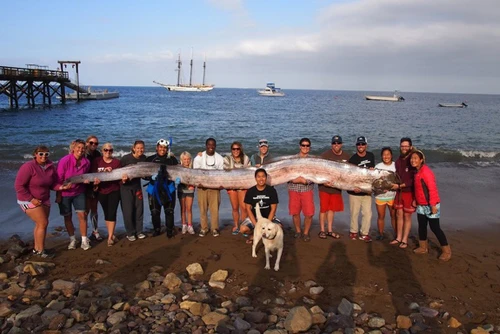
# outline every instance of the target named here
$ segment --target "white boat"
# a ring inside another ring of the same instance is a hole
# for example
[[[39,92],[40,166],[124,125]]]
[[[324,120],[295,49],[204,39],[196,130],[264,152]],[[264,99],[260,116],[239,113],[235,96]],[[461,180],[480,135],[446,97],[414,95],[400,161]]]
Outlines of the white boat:
[[[466,108],[468,105],[464,102],[458,104],[448,103],[439,103],[438,105],[439,107],[456,108]]]
[[[277,97],[281,97],[285,96],[285,93],[281,91],[281,89],[280,88],[276,88],[274,83],[267,83],[266,88],[263,90],[258,90],[259,95],[264,96]]]
[[[119,92],[115,91],[111,92],[106,89],[102,90],[92,90],[90,86],[89,85],[86,92],[80,92],[79,95],[80,100],[105,100],[109,99],[118,98],[119,96]],[[77,92],[72,92],[74,93],[66,93],[65,97],[66,97],[67,100],[77,100],[78,98]]]
[[[177,85],[164,84],[153,80],[154,83],[159,85],[170,91],[191,92],[202,92],[211,91],[214,87],[214,85],[206,85],[205,81],[206,61],[204,61],[203,66],[203,79],[202,84],[192,84],[193,57],[191,53],[190,69],[190,73],[189,84],[181,84],[181,73],[182,63],[180,53],[179,54],[177,62],[178,65],[176,71],[178,72],[177,79]]]
[[[400,102],[405,100],[399,93],[398,91],[395,91],[393,96],[392,97],[388,96],[373,96],[369,95],[365,96],[365,98],[366,100],[381,101]]]

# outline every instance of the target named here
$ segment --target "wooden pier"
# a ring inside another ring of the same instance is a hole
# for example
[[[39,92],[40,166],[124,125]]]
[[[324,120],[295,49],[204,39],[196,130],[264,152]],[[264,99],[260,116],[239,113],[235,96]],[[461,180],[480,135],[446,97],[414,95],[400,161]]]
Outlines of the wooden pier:
[[[36,98],[41,95],[43,99],[43,105],[51,105],[53,100],[54,96],[58,97],[62,103],[66,102],[65,86],[71,87],[71,84],[68,73],[64,71],[50,70],[43,66],[28,64],[28,68],[23,68],[0,66],[0,94],[8,97],[9,103],[11,108],[19,108],[20,100],[25,97],[29,107],[35,107]]]

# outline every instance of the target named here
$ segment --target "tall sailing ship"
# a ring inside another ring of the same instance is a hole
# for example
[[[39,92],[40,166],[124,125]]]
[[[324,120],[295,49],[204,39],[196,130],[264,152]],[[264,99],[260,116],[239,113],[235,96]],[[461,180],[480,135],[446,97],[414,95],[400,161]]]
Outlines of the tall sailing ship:
[[[203,65],[203,79],[202,84],[192,84],[193,64],[193,56],[191,51],[190,69],[189,84],[185,84],[181,83],[181,73],[182,65],[181,56],[179,52],[177,63],[177,85],[169,85],[154,81],[153,82],[161,86],[170,91],[191,92],[200,92],[211,91],[214,87],[214,85],[205,85],[206,60],[204,60]]]

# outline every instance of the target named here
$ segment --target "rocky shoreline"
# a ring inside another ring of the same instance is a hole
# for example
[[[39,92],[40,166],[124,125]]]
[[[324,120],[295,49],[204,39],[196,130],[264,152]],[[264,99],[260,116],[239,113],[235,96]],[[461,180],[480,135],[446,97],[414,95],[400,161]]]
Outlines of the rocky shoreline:
[[[295,285],[288,282],[274,282],[277,287],[275,298],[258,299],[261,288],[257,286],[241,286],[235,298],[229,299],[220,293],[234,282],[228,271],[222,268],[212,273],[208,281],[199,280],[205,273],[201,263],[193,263],[187,266],[185,271],[179,273],[169,272],[160,266],[152,266],[143,281],[137,283],[132,292],[120,283],[101,284],[98,272],[91,272],[71,280],[56,279],[51,281],[44,279],[57,265],[51,261],[42,262],[35,256],[29,256],[30,250],[27,244],[14,235],[9,239],[6,251],[0,255],[0,262],[10,266],[10,270],[0,272],[0,333],[103,333],[265,333],[269,334],[286,333],[396,333],[436,333],[443,332],[480,334],[500,332],[500,327],[489,324],[468,328],[443,309],[442,301],[432,300],[425,306],[414,302],[409,305],[408,315],[398,315],[395,322],[386,321],[380,314],[364,311],[362,303],[354,303],[344,298],[340,303],[325,310],[316,305],[315,298],[323,292],[323,287],[311,280]],[[293,305],[287,297],[295,293],[297,289],[309,291],[308,296],[303,296],[301,305]],[[97,258],[96,265],[107,266],[110,262]]]

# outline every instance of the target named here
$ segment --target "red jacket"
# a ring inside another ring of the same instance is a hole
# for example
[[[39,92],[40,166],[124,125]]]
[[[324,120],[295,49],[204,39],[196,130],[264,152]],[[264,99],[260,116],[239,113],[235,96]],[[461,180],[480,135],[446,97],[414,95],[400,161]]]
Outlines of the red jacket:
[[[415,198],[417,205],[429,205],[433,206],[441,202],[440,200],[434,174],[428,166],[424,164],[416,173],[414,178],[414,182]],[[429,195],[429,202],[426,198],[422,184],[422,180],[424,181],[428,189]]]

